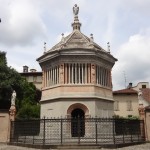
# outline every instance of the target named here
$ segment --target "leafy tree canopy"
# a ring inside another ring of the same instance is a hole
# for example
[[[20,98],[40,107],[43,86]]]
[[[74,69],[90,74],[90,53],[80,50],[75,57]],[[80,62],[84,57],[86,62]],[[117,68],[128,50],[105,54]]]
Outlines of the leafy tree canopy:
[[[6,53],[0,51],[0,109],[9,109],[11,104],[11,99],[12,91],[15,90],[17,94],[16,101],[17,115],[18,119],[20,117],[25,118],[30,118],[39,117],[39,105],[37,105],[37,96],[37,92],[36,88],[32,83],[28,83],[25,78],[22,77],[16,70],[12,68],[7,66],[7,64]],[[28,117],[27,116],[28,114]]]

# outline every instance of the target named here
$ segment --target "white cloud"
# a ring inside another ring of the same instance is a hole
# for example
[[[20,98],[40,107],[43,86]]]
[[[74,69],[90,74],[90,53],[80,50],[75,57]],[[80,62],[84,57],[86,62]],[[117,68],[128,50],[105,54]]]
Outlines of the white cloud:
[[[145,82],[149,82],[150,80],[150,72],[149,68],[150,64],[149,58],[150,60],[150,34],[149,29],[146,29],[146,30],[139,33],[130,37],[127,43],[123,44],[118,51],[116,57],[118,58],[118,62],[115,66],[113,72],[114,85],[117,86],[114,88],[117,88],[124,87],[125,83],[125,77],[127,81],[128,82],[132,82],[135,84],[136,84],[143,81]],[[126,75],[126,78],[123,73],[124,71]]]
[[[35,41],[39,38],[44,38],[46,32],[46,28],[42,20],[38,11],[30,1],[24,1],[14,0],[9,3],[5,3],[3,7],[5,7],[5,12],[7,9],[7,11],[6,15],[2,16],[2,22],[0,30],[0,43],[3,43],[3,45],[11,46],[20,45],[26,46],[24,45],[30,45],[35,44]]]

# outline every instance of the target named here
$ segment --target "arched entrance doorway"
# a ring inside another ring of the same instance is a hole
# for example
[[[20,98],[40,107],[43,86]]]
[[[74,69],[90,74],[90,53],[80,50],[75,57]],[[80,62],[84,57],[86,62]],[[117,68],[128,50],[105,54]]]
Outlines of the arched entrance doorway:
[[[78,108],[74,109],[71,113],[71,133],[72,137],[80,137],[78,136],[83,137],[85,134],[85,113],[82,109]]]

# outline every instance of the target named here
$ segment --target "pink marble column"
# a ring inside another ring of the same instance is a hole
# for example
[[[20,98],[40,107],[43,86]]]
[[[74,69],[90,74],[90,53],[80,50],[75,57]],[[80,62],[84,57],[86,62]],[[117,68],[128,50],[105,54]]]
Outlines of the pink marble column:
[[[60,72],[59,78],[60,84],[64,84],[64,64],[61,64],[59,68],[59,74]]]
[[[96,82],[95,69],[96,68],[95,64],[91,64],[91,83],[93,84],[97,83]]]

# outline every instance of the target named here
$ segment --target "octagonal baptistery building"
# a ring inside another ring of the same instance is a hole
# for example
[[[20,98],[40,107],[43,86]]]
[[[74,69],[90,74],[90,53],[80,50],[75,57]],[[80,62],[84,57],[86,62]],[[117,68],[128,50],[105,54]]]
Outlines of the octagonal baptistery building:
[[[40,101],[41,105],[41,118],[46,117],[50,118],[65,117],[86,117],[84,118],[93,117],[110,117],[114,114],[113,109],[113,105],[114,101],[113,99],[112,90],[111,71],[114,64],[117,59],[112,56],[109,51],[105,50],[93,41],[93,35],[89,38],[80,32],[81,23],[79,22],[78,15],[79,8],[76,4],[73,8],[74,16],[74,21],[72,24],[73,32],[65,37],[62,33],[62,38],[60,42],[50,49],[45,52],[42,56],[37,59],[42,69],[43,73],[43,79],[42,96]]]

